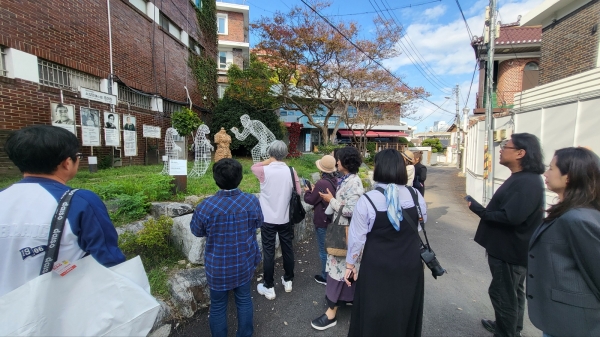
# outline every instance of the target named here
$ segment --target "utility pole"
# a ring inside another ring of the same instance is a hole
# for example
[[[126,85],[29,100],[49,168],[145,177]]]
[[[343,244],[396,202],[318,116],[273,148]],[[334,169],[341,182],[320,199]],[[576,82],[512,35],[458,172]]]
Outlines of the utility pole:
[[[496,14],[496,0],[490,0],[490,2],[486,17],[486,25],[489,33],[488,46],[487,77],[487,86],[486,95],[487,99],[485,120],[486,124],[486,140],[485,144],[487,147],[486,156],[484,156],[484,168],[487,164],[487,177],[486,177],[483,200],[485,205],[488,204],[492,197],[494,189],[494,171],[493,167],[494,163],[494,153],[493,132],[494,128],[493,115],[493,104],[492,100],[493,88],[494,58],[496,31],[496,22],[495,18]]]
[[[462,142],[461,142],[463,154],[461,160],[462,158],[462,172],[465,173],[466,171],[466,160],[467,152],[466,154],[467,147],[466,140],[469,121],[468,120],[468,116],[470,109],[466,107],[463,110],[462,131]]]
[[[456,111],[455,123],[457,132],[456,139],[456,164],[457,168],[460,168],[461,158],[461,150],[460,146],[461,142],[461,133],[460,131],[461,127],[459,109],[459,85],[457,84],[454,90],[455,95]]]

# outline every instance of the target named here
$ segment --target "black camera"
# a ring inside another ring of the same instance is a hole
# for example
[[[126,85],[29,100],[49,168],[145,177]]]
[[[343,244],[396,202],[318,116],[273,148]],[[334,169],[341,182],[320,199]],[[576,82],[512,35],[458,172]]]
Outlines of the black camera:
[[[421,257],[423,261],[431,271],[434,278],[437,279],[438,276],[442,276],[446,271],[440,264],[436,257],[435,253],[430,248],[426,246],[421,246]]]

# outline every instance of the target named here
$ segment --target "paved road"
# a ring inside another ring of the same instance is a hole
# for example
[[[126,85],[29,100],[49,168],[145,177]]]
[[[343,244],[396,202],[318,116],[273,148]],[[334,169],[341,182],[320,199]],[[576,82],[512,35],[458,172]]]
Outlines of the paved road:
[[[426,269],[425,286],[425,298],[423,336],[492,336],[479,324],[482,318],[493,318],[493,310],[487,292],[491,278],[487,264],[484,249],[473,241],[478,222],[478,218],[468,210],[463,199],[465,188],[464,178],[459,178],[457,169],[446,167],[429,167],[425,197],[428,207],[428,221],[426,226],[429,238],[442,266],[448,270],[448,274],[434,280]],[[285,293],[280,281],[283,271],[281,259],[277,260],[276,273],[276,299],[272,301],[267,300],[256,292],[256,285],[261,273],[257,273],[253,282],[253,293],[255,312],[255,336],[347,336],[351,307],[341,308],[338,312],[338,325],[325,331],[315,331],[310,325],[310,321],[325,312],[326,306],[324,297],[325,287],[313,281],[313,276],[320,269],[314,238],[295,246],[296,254],[296,272],[292,293]],[[171,336],[210,336],[208,324],[208,314],[206,310],[200,312],[189,322],[178,327],[172,332]],[[236,325],[235,306],[232,295],[230,295],[229,312],[229,336],[235,336]],[[541,332],[531,325],[527,315],[523,336],[540,336]]]

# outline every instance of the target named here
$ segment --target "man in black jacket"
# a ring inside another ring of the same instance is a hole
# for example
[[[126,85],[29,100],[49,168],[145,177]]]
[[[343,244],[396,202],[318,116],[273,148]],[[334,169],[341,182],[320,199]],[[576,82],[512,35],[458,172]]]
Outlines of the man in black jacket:
[[[488,292],[495,311],[496,322],[483,318],[482,323],[487,330],[494,332],[494,336],[520,336],[520,332],[523,328],[523,320],[525,300],[524,284],[527,268],[527,254],[529,241],[536,228],[541,224],[544,213],[545,190],[541,175],[544,171],[543,156],[539,141],[534,135],[522,133],[512,135],[510,140],[501,147],[499,162],[511,170],[511,175],[498,189],[486,208],[473,200],[469,202],[469,208],[481,218],[474,240],[486,249],[492,280]]]

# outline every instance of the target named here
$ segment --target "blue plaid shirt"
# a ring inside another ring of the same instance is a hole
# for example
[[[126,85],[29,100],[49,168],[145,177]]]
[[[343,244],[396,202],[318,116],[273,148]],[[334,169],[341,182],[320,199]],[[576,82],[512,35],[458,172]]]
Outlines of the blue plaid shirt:
[[[205,252],[205,266],[207,278],[210,289],[217,291],[224,291],[233,289],[250,281],[256,268],[260,261],[261,255],[256,238],[256,229],[262,226],[263,220],[262,212],[258,198],[251,194],[241,192],[238,188],[233,190],[220,190],[213,196],[206,199],[198,205],[193,215],[190,225],[191,232],[197,237],[207,237]]]

